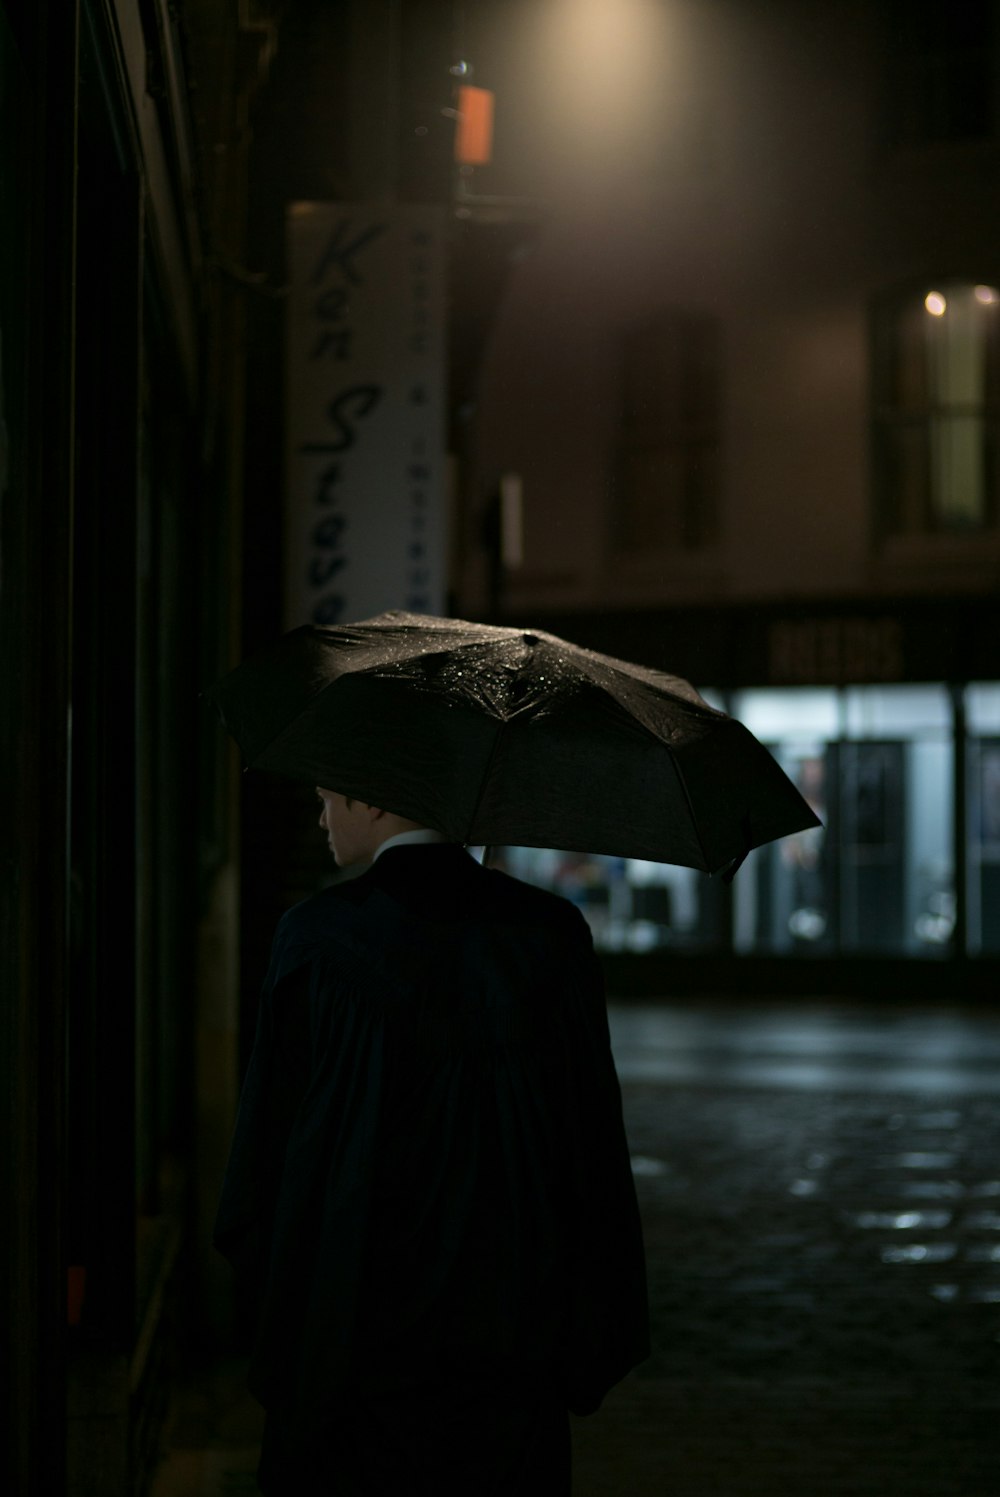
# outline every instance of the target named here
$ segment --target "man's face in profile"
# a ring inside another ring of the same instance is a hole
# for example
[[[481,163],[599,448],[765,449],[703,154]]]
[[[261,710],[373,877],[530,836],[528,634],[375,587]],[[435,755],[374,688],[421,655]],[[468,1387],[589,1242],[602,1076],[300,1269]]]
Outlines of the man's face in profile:
[[[338,867],[347,867],[356,863],[370,861],[373,853],[372,840],[373,824],[369,808],[359,801],[351,800],[332,790],[316,787],[316,793],[322,805],[319,824],[326,832],[329,846]]]

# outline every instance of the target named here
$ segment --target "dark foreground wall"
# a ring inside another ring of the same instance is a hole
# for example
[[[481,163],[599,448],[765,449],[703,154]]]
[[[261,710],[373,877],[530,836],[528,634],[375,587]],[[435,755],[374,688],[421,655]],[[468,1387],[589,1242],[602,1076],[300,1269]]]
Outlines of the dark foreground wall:
[[[200,1170],[213,1166],[211,1118],[195,1151],[198,1064],[211,1073],[208,1103],[228,1130],[235,1088],[235,1023],[227,1032],[227,995],[235,994],[234,820],[227,810],[234,767],[197,694],[228,662],[233,611],[231,423],[237,416],[223,362],[240,352],[228,335],[227,308],[204,280],[198,228],[185,195],[190,163],[176,19],[165,4],[3,1],[0,13],[0,642],[5,711],[0,717],[0,775],[7,798],[0,954],[0,1082],[8,1119],[0,1134],[0,1314],[7,1427],[0,1445],[0,1488],[20,1494],[73,1492],[112,1497],[143,1490],[159,1437],[171,1363],[190,1314],[210,1302],[197,1252]]]

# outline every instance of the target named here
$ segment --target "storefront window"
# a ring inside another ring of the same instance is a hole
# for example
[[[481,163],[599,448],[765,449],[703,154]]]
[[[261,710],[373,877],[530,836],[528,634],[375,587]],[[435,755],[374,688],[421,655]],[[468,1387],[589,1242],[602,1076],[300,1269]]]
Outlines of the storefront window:
[[[706,693],[713,705],[726,707],[768,747],[824,824],[758,849],[747,858],[728,894],[720,880],[689,869],[637,860],[523,849],[503,849],[497,861],[516,875],[555,890],[577,903],[591,924],[597,948],[608,951],[719,951],[731,944],[736,953],[774,955],[946,957],[954,954],[956,929],[955,846],[956,767],[954,709],[950,689],[942,684],[743,690],[724,701],[715,693]],[[967,734],[965,851],[967,951],[972,955],[1000,954],[1000,682],[974,683],[965,690]]]
[[[493,854],[493,863],[515,876],[555,891],[575,903],[587,919],[598,950],[646,952],[660,948],[705,949],[723,939],[721,899],[717,885],[693,869],[641,860],[524,848],[504,848]]]
[[[954,863],[953,859],[954,761],[952,705],[944,685],[853,688],[845,692],[845,740],[841,746],[839,859],[840,863],[841,950],[909,955],[949,954],[955,925]]]
[[[837,740],[840,719],[838,696],[833,689],[748,690],[734,695],[732,711],[772,752],[824,824],[758,850],[747,859],[734,882],[734,947],[739,952],[828,951],[835,937],[835,912],[828,855],[829,817],[830,745]]]
[[[735,909],[735,949],[761,953],[944,954],[949,949],[955,924],[952,825],[954,757],[950,699],[943,685],[850,688],[843,691],[747,691],[735,698],[734,711],[768,746],[824,822],[823,829],[788,838],[756,851],[737,881]]]
[[[997,954],[1000,950],[1000,683],[973,683],[967,688],[966,701],[968,742],[967,753],[967,808],[966,841],[968,950],[973,954]]]

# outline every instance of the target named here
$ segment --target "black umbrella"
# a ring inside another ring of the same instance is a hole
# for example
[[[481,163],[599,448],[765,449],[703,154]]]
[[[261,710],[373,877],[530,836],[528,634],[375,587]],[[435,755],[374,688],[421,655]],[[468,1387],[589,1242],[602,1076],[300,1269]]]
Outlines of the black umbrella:
[[[752,848],[820,822],[774,759],[741,723],[707,705],[688,681],[585,649],[548,634],[391,611],[346,627],[303,626],[283,636],[274,648],[241,664],[207,692],[251,767],[277,772],[393,811],[465,844],[534,846],[650,859],[713,872],[736,866]]]

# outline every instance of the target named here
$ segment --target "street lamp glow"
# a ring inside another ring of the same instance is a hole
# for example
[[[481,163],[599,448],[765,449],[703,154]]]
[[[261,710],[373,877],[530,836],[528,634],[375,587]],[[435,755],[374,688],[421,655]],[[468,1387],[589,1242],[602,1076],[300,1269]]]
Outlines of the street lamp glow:
[[[947,306],[946,298],[940,292],[934,291],[930,291],[926,296],[924,300],[925,309],[933,316],[940,317],[945,313]]]
[[[976,285],[974,289],[974,295],[977,301],[983,305],[996,305],[1000,300],[1000,292],[996,287],[987,285]]]
[[[538,0],[526,9],[534,16],[534,65],[543,73],[547,132],[554,128],[562,143],[561,170],[574,164],[589,172],[605,167],[620,172],[623,162],[635,162],[642,153],[654,150],[663,124],[665,104],[676,94],[680,47],[672,11],[659,0]]]

